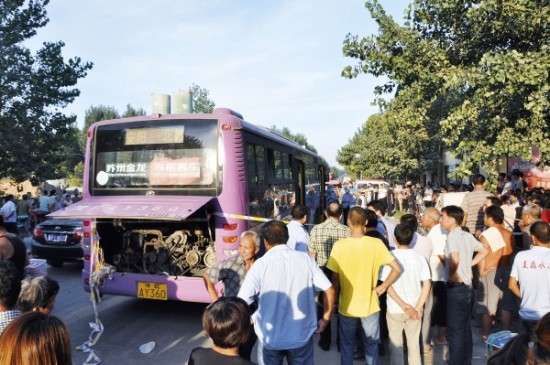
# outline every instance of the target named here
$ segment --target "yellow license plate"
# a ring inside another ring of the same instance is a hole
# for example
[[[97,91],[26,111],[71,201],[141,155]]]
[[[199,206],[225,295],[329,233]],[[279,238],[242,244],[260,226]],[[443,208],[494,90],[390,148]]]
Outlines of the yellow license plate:
[[[137,289],[137,297],[139,298],[159,300],[167,300],[168,298],[167,288],[167,284],[160,283],[138,282]]]

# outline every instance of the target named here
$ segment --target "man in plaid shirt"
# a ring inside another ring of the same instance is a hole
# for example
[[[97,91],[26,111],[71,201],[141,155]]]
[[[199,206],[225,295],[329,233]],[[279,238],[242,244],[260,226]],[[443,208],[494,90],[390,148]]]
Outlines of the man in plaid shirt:
[[[332,272],[326,268],[326,264],[330,255],[334,243],[339,240],[350,236],[350,228],[339,223],[343,210],[341,204],[337,202],[330,203],[325,211],[326,221],[315,226],[310,233],[309,252],[316,260],[319,266],[330,281],[332,277]],[[329,351],[331,342],[331,328],[330,323],[325,330],[320,335],[319,345],[324,351]],[[322,316],[322,302],[320,307],[318,307],[318,317]]]

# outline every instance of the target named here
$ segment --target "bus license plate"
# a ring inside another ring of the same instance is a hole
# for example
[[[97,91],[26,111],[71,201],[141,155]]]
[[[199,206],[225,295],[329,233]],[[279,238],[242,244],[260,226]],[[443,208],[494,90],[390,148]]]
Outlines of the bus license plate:
[[[137,289],[137,298],[160,300],[168,300],[167,289],[167,284],[159,283],[142,282],[138,282]]]

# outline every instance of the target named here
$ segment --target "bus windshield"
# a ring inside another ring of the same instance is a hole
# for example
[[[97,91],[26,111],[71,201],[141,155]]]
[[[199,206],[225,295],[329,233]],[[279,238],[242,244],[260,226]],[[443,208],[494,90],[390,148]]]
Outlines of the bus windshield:
[[[219,135],[217,126],[219,121],[212,119],[198,119],[196,120],[180,120],[131,122],[101,125],[95,130],[93,151],[92,170],[90,177],[91,194],[96,196],[107,195],[166,194],[175,195],[200,195],[213,196],[219,193],[217,152]]]

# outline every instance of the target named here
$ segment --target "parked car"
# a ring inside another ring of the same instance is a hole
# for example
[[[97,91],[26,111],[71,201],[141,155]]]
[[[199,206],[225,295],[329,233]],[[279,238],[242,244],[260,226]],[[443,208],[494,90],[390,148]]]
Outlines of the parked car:
[[[83,220],[71,219],[52,218],[41,223],[33,230],[33,239],[31,245],[31,251],[34,258],[46,259],[48,264],[52,266],[59,267],[66,261],[83,261],[83,252],[81,244],[83,228]]]

